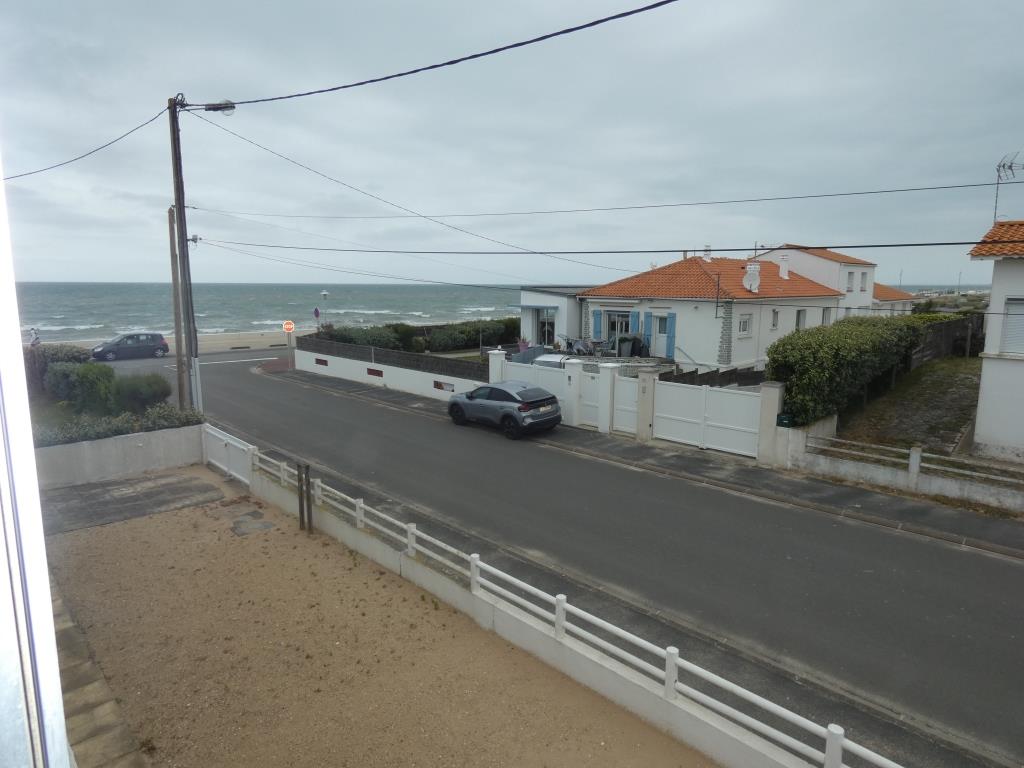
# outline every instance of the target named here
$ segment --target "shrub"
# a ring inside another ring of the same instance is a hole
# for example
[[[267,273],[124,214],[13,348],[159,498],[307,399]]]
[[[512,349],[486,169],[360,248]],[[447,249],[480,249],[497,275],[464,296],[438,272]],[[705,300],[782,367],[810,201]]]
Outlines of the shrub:
[[[518,315],[504,318],[500,321],[504,326],[504,331],[498,343],[505,344],[510,344],[515,342],[521,335],[521,319]]]
[[[412,352],[422,353],[427,350],[427,338],[420,336],[412,338],[411,349]]]
[[[423,333],[422,329],[415,326],[404,323],[394,323],[392,324],[387,324],[383,327],[393,332],[398,340],[398,348],[408,351],[413,348],[415,338],[419,337],[422,338]]]
[[[901,364],[918,343],[924,326],[939,319],[948,320],[944,315],[909,315],[904,317],[884,318],[859,317],[844,319],[832,325],[797,331],[778,340],[769,347],[766,377],[786,383],[784,410],[792,415],[795,425],[805,425],[840,411],[875,378]]]
[[[324,325],[320,333],[321,337],[345,343],[375,346],[380,348],[393,349],[399,348],[398,335],[388,327],[374,326],[362,328],[343,326]]]
[[[39,395],[43,393],[46,372],[49,365],[55,363],[82,363],[90,360],[90,352],[86,349],[70,344],[41,344],[35,347],[27,346],[23,348],[27,387],[31,395]]]
[[[441,352],[462,349],[468,346],[466,333],[460,327],[454,326],[440,327],[431,331],[429,338],[429,344],[432,352]]]
[[[104,417],[84,416],[72,422],[56,427],[35,426],[34,430],[35,446],[40,447],[64,444],[88,440],[94,440],[126,434],[195,425],[204,422],[203,414],[190,409],[181,411],[168,404],[159,404],[151,407],[141,416],[128,413]]]
[[[47,366],[44,378],[44,389],[52,398],[58,401],[72,401],[74,397],[74,388],[80,363],[64,362],[54,362]]]
[[[136,413],[142,413],[151,406],[164,402],[171,393],[171,385],[164,377],[156,373],[124,376],[117,379],[115,385],[115,400],[119,409]]]
[[[71,401],[76,411],[98,414],[105,414],[112,410],[114,399],[115,375],[114,370],[108,366],[98,363],[84,363],[77,366]]]

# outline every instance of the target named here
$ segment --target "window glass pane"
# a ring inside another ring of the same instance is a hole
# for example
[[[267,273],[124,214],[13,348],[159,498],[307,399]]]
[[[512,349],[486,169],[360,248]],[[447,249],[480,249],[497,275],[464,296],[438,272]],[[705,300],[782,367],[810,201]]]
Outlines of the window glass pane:
[[[658,324],[657,329],[658,333],[663,335],[667,334],[668,330],[668,321],[667,317],[657,317]]]
[[[1024,299],[1007,299],[1006,301],[1001,348],[1003,352],[1024,354]]]

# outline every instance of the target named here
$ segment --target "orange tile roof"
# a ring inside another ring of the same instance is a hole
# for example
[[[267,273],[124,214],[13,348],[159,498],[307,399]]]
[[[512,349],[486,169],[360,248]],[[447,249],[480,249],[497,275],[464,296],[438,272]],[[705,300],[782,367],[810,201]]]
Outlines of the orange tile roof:
[[[778,248],[784,248],[800,250],[818,257],[835,262],[843,264],[861,265],[868,266],[876,266],[875,263],[864,260],[824,248],[815,248],[792,244],[784,244]]]
[[[914,299],[914,295],[900,289],[875,282],[873,290],[873,298],[878,301],[905,301]]]
[[[788,279],[780,278],[778,265],[771,262],[760,262],[760,285],[757,293],[750,292],[741,284],[749,261],[742,259],[715,258],[710,261],[696,257],[682,260],[645,272],[584,291],[581,296],[626,298],[747,299],[799,298],[842,296],[842,293],[808,279],[790,270]]]
[[[972,258],[981,258],[1024,257],[1024,242],[987,244],[986,241],[997,240],[1015,240],[1024,241],[1024,221],[1019,220],[999,221],[995,223],[979,244],[975,245],[969,253]]]

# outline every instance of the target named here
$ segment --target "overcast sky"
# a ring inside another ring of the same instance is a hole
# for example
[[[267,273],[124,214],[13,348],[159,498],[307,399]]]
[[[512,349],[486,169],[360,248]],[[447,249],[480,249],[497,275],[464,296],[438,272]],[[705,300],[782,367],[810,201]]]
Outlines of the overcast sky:
[[[1020,43],[1024,6],[1019,0],[946,2],[751,2],[683,2],[601,27],[482,60],[382,84],[299,100],[239,107],[233,115],[208,118],[332,176],[426,214],[628,205],[992,181],[999,158],[1024,146],[1024,47]],[[99,145],[156,113],[179,90],[192,102],[256,98],[350,82],[474,52],[641,5],[640,0],[593,0],[583,3],[457,1],[341,3],[111,2],[86,2],[10,3],[0,19],[0,140],[5,176],[51,164]],[[981,237],[993,222],[993,189],[603,213],[449,219],[452,224],[530,249],[743,247],[788,242],[819,244],[961,240]],[[165,116],[111,148],[60,170],[6,183],[18,280],[168,281],[167,207],[172,197],[167,120]],[[205,208],[281,214],[387,215],[395,210],[284,162],[186,114],[181,117],[187,203]],[[497,246],[420,219],[344,220],[237,218],[190,210],[189,231],[203,238],[310,246],[485,250]],[[603,283],[625,273],[535,255],[430,257],[247,250],[380,273],[463,282]],[[849,252],[877,262],[879,281],[913,283],[988,282],[990,264],[970,264],[964,247]],[[255,259],[201,244],[193,252],[193,279],[218,282],[382,282]],[[670,255],[598,255],[573,258],[636,271],[675,259]],[[1000,214],[1024,219],[1023,185],[1002,188]]]

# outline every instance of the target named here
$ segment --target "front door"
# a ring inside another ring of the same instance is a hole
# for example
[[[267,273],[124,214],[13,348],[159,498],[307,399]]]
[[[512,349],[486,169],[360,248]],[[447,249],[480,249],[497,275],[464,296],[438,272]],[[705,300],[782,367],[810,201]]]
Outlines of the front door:
[[[608,336],[609,348],[616,351],[620,356],[623,355],[623,351],[619,349],[619,338],[630,335],[630,325],[629,320],[630,316],[628,312],[608,312]],[[627,355],[631,348],[627,348],[625,352]],[[631,340],[627,344],[631,345]]]
[[[653,318],[652,349],[652,355],[656,357],[667,357],[668,318],[663,316]]]

